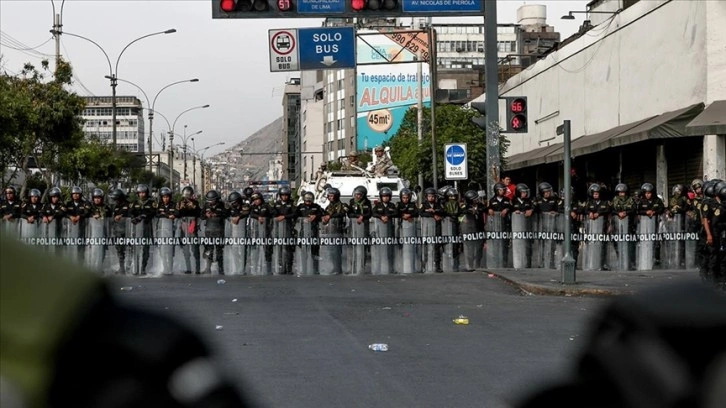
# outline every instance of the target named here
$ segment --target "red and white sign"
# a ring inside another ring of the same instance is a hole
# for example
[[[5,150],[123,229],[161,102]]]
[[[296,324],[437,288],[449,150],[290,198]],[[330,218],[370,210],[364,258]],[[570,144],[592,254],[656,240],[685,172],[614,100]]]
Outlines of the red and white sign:
[[[297,29],[284,29],[280,30],[269,30],[270,60],[270,71],[274,72],[295,71],[299,71],[299,58],[297,34]]]

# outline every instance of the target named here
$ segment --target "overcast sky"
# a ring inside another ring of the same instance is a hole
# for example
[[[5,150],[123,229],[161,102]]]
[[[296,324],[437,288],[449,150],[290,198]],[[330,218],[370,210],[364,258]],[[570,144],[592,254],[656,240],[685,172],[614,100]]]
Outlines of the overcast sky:
[[[151,100],[165,86],[173,82],[198,77],[199,83],[186,83],[172,86],[159,95],[154,108],[172,122],[186,109],[207,104],[212,107],[185,113],[176,123],[175,132],[181,135],[186,124],[188,133],[204,131],[195,137],[196,149],[222,141],[227,144],[210,150],[211,154],[235,144],[282,115],[282,90],[286,80],[299,73],[269,73],[268,28],[319,27],[322,19],[288,19],[262,20],[248,19],[212,20],[211,15],[212,0],[137,0],[121,1],[99,0],[66,0],[63,6],[63,31],[89,38],[102,46],[115,66],[120,51],[130,42],[143,35],[172,28],[176,28],[177,33],[146,38],[131,45],[123,54],[118,65],[118,77],[133,82],[142,88]],[[43,58],[54,61],[55,45],[50,32],[53,22],[53,2],[49,0],[0,0],[0,70],[13,74],[18,73],[26,61],[38,65]],[[61,55],[73,65],[75,76],[73,90],[80,95],[106,96],[111,94],[109,81],[103,77],[109,74],[109,65],[102,52],[90,42],[66,35],[61,40]],[[561,16],[571,10],[584,10],[588,0],[540,1],[498,1],[498,23],[516,23],[516,9],[523,4],[546,4],[548,21],[565,38],[576,31],[584,15],[576,14],[577,20],[561,20]],[[116,94],[138,96],[147,107],[145,96],[133,86],[119,81]],[[433,22],[458,22],[481,23],[483,18],[452,18]],[[156,138],[168,125],[160,118],[153,122]],[[62,0],[54,0],[56,12],[60,12]],[[15,48],[32,48],[20,51]]]

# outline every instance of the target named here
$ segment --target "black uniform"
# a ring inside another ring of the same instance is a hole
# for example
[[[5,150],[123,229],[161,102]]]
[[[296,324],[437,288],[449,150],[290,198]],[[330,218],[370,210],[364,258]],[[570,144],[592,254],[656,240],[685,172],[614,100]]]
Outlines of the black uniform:
[[[225,220],[228,215],[228,211],[220,200],[211,203],[207,201],[202,210],[201,219],[206,220],[205,237],[220,240],[224,238]],[[220,276],[224,274],[223,254],[224,244],[221,242],[214,242],[205,245],[204,255],[207,260],[207,264],[203,273],[211,273],[211,265],[213,258],[217,263]]]
[[[116,201],[111,209],[111,214],[114,219],[111,227],[114,238],[121,240],[127,237],[127,224],[126,220],[129,216],[130,207],[130,203],[125,199],[117,199]],[[125,263],[126,247],[123,243],[117,242],[115,246],[119,263],[119,273],[124,274],[126,273],[125,268]]]
[[[196,240],[199,227],[196,220],[200,217],[201,208],[197,200],[192,198],[184,198],[176,204],[177,213],[177,217],[181,219],[180,227],[181,237],[187,238],[192,240]],[[192,268],[191,266],[190,251],[193,255],[195,264],[195,274],[200,274],[200,252],[198,243],[194,242],[190,244],[181,243],[186,268],[185,273],[191,273]]]
[[[4,219],[6,216],[10,216],[9,218],[16,220],[21,218],[22,210],[22,203],[17,199],[11,202],[7,201],[3,201],[0,205],[0,214]]]
[[[319,236],[319,224],[325,212],[317,203],[312,202],[306,203],[305,202],[300,204],[296,207],[296,217],[299,219],[312,217],[310,216],[315,216],[314,220],[310,222],[310,229],[309,236],[305,234],[304,229],[300,228],[299,238],[303,240],[302,242],[311,242],[308,240],[316,240]],[[311,251],[313,255],[317,257],[319,254],[319,245],[313,245]]]
[[[716,199],[711,199],[708,203],[704,203],[702,207],[704,221],[709,225],[712,238],[712,244],[706,246],[706,264],[707,276],[709,283],[724,288],[726,284],[726,203]]]
[[[276,218],[282,216],[284,220],[279,221],[276,219],[273,221],[273,225],[277,226],[284,222],[285,224],[285,231],[278,231],[281,236],[277,236],[273,238],[291,238],[295,236],[294,229],[296,214],[296,208],[293,202],[289,198],[286,202],[279,199],[272,205],[271,212],[272,217]],[[285,245],[284,263],[282,266],[282,274],[292,274],[293,272],[292,266],[293,262],[295,245]],[[284,237],[281,235],[285,233]]]
[[[150,198],[146,198],[145,200],[138,199],[129,206],[129,215],[132,219],[133,224],[142,224],[142,238],[153,238],[153,234],[152,221],[155,215],[158,206],[156,201],[155,201]],[[142,247],[142,261],[141,274],[145,274],[149,258],[150,245],[144,244]]]
[[[29,201],[21,204],[21,218],[27,220],[32,217],[34,223],[38,223],[40,218],[42,215],[42,209],[43,205],[39,202],[35,203]]]

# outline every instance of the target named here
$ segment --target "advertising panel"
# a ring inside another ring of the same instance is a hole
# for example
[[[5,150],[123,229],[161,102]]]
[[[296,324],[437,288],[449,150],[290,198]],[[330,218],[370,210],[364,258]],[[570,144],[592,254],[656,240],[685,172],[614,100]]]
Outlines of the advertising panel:
[[[398,130],[408,109],[416,107],[419,99],[419,84],[417,60],[427,60],[429,56],[427,35],[423,32],[393,32],[379,33],[375,31],[361,31],[357,40],[357,76],[356,80],[357,136],[357,150],[368,150],[389,140]],[[430,102],[430,88],[429,63],[422,63],[422,83],[421,90],[424,106],[428,106]]]

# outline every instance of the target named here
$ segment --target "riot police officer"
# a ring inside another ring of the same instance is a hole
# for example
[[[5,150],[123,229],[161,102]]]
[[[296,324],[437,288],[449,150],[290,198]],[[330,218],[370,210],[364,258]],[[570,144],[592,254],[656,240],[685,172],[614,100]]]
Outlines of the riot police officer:
[[[52,187],[48,193],[48,202],[44,204],[41,210],[41,213],[43,217],[43,222],[46,224],[56,220],[57,234],[59,235],[51,235],[55,237],[59,236],[62,226],[60,222],[65,216],[65,207],[61,201],[61,190],[57,187]]]
[[[383,187],[379,192],[379,197],[380,201],[375,204],[372,210],[371,217],[381,220],[381,223],[393,225],[393,220],[399,216],[397,205],[391,202],[392,194],[392,190],[387,187]]]
[[[105,204],[104,199],[104,191],[96,187],[92,192],[92,200],[89,212],[89,217],[96,219],[105,219],[111,216],[111,208]]]
[[[628,195],[628,189],[627,185],[623,183],[618,183],[615,188],[615,195],[611,202],[611,206],[612,214],[610,223],[612,231],[620,237],[619,241],[613,242],[618,261],[617,269],[624,270],[633,269],[634,253],[635,247],[630,240],[625,240],[623,236],[635,233],[634,213],[635,215],[635,204],[633,198]]]
[[[248,218],[250,214],[250,205],[245,201],[243,197],[240,193],[235,191],[228,196],[228,200],[229,208],[228,207],[230,221],[232,224],[237,225],[242,221]]]
[[[279,197],[272,206],[271,210],[271,214],[274,219],[273,224],[274,238],[293,239],[296,214],[296,208],[291,199],[291,190],[289,186],[281,186],[278,192]],[[274,273],[285,274],[293,274],[292,266],[295,246],[288,243],[282,246],[274,246],[273,252],[280,251],[279,256],[275,255],[276,265],[273,266],[278,269]]]
[[[254,189],[251,187],[246,187],[243,191],[244,199],[248,205],[252,203],[251,197],[254,192]]]
[[[415,202],[412,201],[412,192],[409,188],[405,188],[400,191],[399,195],[400,201],[396,204],[398,213],[402,221],[411,222],[418,216],[418,209]]]
[[[438,199],[436,189],[429,187],[424,190],[425,197],[419,208],[418,213],[421,219],[421,237],[425,240],[430,240],[440,236],[441,226],[441,221],[445,213],[443,207]],[[422,262],[424,273],[430,273],[441,272],[440,257],[440,245],[433,243],[423,243],[422,252],[423,257]]]
[[[200,274],[200,255],[199,244],[197,240],[198,227],[197,220],[200,215],[201,209],[198,201],[194,196],[194,189],[190,186],[185,186],[182,191],[182,198],[177,204],[177,216],[181,221],[179,224],[179,232],[181,237],[189,242],[181,244],[186,267],[185,274],[191,274],[192,269],[190,255],[194,256],[194,270],[195,274]]]
[[[156,218],[164,218],[172,220],[176,219],[179,211],[176,204],[172,198],[172,193],[170,189],[166,187],[162,187],[159,192],[160,196],[156,214]]]
[[[112,232],[113,235],[116,240],[121,241],[127,237],[128,220],[130,209],[130,204],[127,200],[126,195],[122,189],[115,189],[110,194],[110,196],[114,202],[111,212],[113,217]],[[119,264],[118,274],[126,274],[126,251],[127,245],[121,242],[116,242],[115,246]]]
[[[270,237],[271,225],[271,221],[273,214],[273,210],[268,203],[265,202],[264,197],[261,193],[256,192],[251,195],[250,218],[250,226],[252,238],[256,238],[265,239],[264,245],[251,258],[253,274],[265,275],[269,273],[269,265],[272,260],[273,247],[267,239]]]
[[[472,271],[480,267],[483,245],[482,233],[484,232],[484,219],[486,212],[486,208],[480,201],[479,191],[471,189],[464,193],[464,202],[462,205],[462,211],[461,232],[464,237],[463,248],[463,260],[462,265],[464,270]]]
[[[299,228],[298,239],[301,257],[300,255],[299,273],[307,275],[313,275],[318,269],[317,263],[318,259],[320,246],[316,243],[319,237],[319,224],[324,213],[323,209],[314,201],[314,194],[306,191],[303,195],[303,202],[298,205],[296,209],[296,217],[299,223]]]
[[[21,218],[25,219],[28,224],[33,224],[40,219],[42,209],[42,205],[40,201],[41,195],[40,191],[37,189],[31,189],[29,193],[29,201],[21,205]]]
[[[609,202],[600,198],[601,186],[597,183],[592,183],[588,189],[588,194],[589,198],[582,204],[581,212],[584,217],[586,232],[591,235],[591,240],[586,242],[586,257],[584,262],[583,269],[588,270],[608,270],[607,259],[606,255],[607,247],[604,243],[603,235],[607,232],[608,224],[608,218],[611,213],[611,207]]]
[[[136,225],[141,224],[141,234],[135,238],[143,238],[148,240],[153,238],[153,234],[152,221],[157,210],[158,204],[150,198],[148,185],[143,184],[139,184],[136,189],[137,199],[129,206],[129,213],[132,224]],[[140,272],[141,276],[146,274],[150,252],[150,242],[147,241],[142,243],[142,263]]]
[[[547,182],[541,182],[538,186],[539,195],[533,200],[532,205],[534,212],[538,214],[548,214],[553,215],[557,213],[558,205],[558,198],[553,192],[553,188],[551,184]]]
[[[353,198],[351,198],[348,207],[348,216],[351,220],[355,220],[357,224],[367,226],[367,222],[372,215],[372,206],[370,201],[367,196],[367,189],[363,186],[357,186],[353,192]]]
[[[155,217],[156,217],[155,223],[156,231],[155,236],[158,238],[174,238],[175,232],[175,221],[178,215],[178,211],[175,203],[172,198],[171,188],[163,187],[159,190],[159,200],[157,206]],[[173,274],[174,244],[165,240],[160,240],[158,249],[159,257],[164,274],[169,275]]]
[[[201,219],[206,221],[205,230],[205,237],[214,240],[203,247],[205,248],[204,255],[207,262],[203,273],[207,274],[211,273],[211,266],[214,260],[217,262],[219,275],[224,275],[224,270],[223,253],[224,245],[222,241],[224,236],[224,222],[228,215],[227,210],[221,200],[220,194],[215,190],[211,190],[205,194],[205,203],[202,212]]]
[[[340,191],[336,188],[329,188],[327,191],[328,204],[324,211],[321,221],[321,239],[325,237],[330,238],[334,238],[341,237],[345,229],[345,218],[349,213],[348,206],[340,201]],[[320,274],[342,274],[342,246],[338,245],[328,245],[320,248]],[[362,246],[356,246],[353,248],[362,248]],[[356,273],[352,269],[351,273]]]
[[[718,182],[713,187],[713,199],[708,203],[703,205],[703,223],[706,237],[707,253],[706,251],[708,277],[711,284],[722,289],[726,290],[726,182]],[[710,196],[711,185],[706,190],[706,194]]]
[[[0,215],[2,215],[4,221],[15,221],[21,217],[22,211],[22,205],[21,201],[16,198],[16,188],[10,186],[5,189],[5,199],[0,206]]]
[[[532,230],[532,216],[534,212],[532,200],[530,196],[530,188],[524,183],[518,183],[515,187],[515,194],[511,201],[511,227],[513,235],[512,246],[512,266],[516,269],[528,268],[531,266],[532,252],[532,240],[527,236]],[[536,261],[535,266],[540,262]]]
[[[81,229],[83,229],[83,221],[89,216],[91,207],[89,203],[82,197],[82,191],[80,187],[74,186],[71,190],[71,199],[66,204],[67,213],[66,214],[73,224],[78,224]]]

